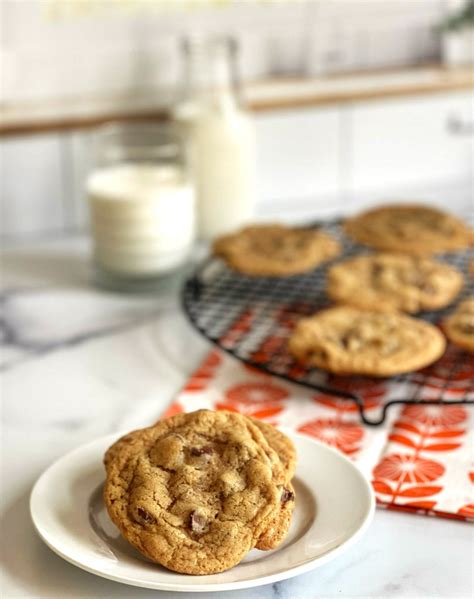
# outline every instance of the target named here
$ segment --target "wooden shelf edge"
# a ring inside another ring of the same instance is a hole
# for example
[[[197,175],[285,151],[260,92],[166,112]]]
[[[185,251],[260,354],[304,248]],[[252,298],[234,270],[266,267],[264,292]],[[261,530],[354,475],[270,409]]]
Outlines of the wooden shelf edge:
[[[474,71],[469,69],[460,70],[460,76],[452,76],[450,72],[438,67],[440,74],[440,80],[410,84],[405,86],[387,85],[381,84],[379,89],[364,89],[352,91],[323,92],[299,96],[291,96],[249,101],[247,104],[250,110],[257,113],[268,111],[326,106],[383,100],[422,95],[445,93],[474,89]],[[159,122],[169,119],[169,110],[161,105],[153,108],[132,109],[101,112],[88,116],[52,117],[16,119],[9,122],[7,118],[0,122],[0,137],[28,135],[90,129],[112,122],[141,122],[146,121]]]

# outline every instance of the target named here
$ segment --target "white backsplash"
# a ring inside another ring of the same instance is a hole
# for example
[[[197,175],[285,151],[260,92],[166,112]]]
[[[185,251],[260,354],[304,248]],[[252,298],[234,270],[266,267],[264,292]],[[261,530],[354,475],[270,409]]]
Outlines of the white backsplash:
[[[327,2],[314,2],[308,37],[308,48],[307,73],[315,75],[342,71],[410,65],[437,59],[439,55],[439,39],[433,27],[446,11],[446,3],[442,0],[335,0]]]
[[[0,163],[1,167],[0,186],[0,219],[2,236],[18,238],[52,231],[56,233],[65,229],[67,221],[67,210],[66,205],[68,194],[65,187],[64,150],[64,135],[55,134],[2,139],[0,145]]]
[[[433,61],[439,56],[439,41],[432,26],[460,0],[329,0],[264,2],[237,0],[221,8],[212,7],[181,11],[156,9],[153,0],[143,4],[152,8],[143,12],[99,11],[53,18],[47,15],[47,7],[65,0],[2,0],[0,31],[1,101],[8,105],[32,107],[65,97],[77,117],[90,103],[127,94],[157,104],[169,102],[181,75],[178,38],[189,30],[202,29],[236,34],[241,41],[241,72],[247,81],[277,74],[320,74]],[[424,137],[418,135],[414,160],[399,169],[388,168],[404,157],[404,144],[419,128],[408,126],[406,136],[398,142],[399,152],[387,158],[385,169],[383,155],[369,156],[373,143],[365,134],[364,108],[349,105],[258,114],[260,208],[278,212],[289,202],[323,211],[342,201],[351,201],[368,191],[376,193],[385,177],[402,189],[432,189],[445,181],[462,187],[472,174],[472,153],[460,148],[465,141],[445,136],[447,118],[458,106],[455,93],[447,97],[444,111],[420,111],[424,131],[446,139],[446,153],[435,151],[435,166],[429,167],[429,156],[439,144],[437,137],[423,159]],[[88,221],[82,186],[90,163],[89,132],[72,131],[63,133],[1,138],[1,235],[9,240],[50,233],[54,235],[83,230]],[[406,111],[400,107],[400,132],[415,109]],[[396,111],[395,104],[387,103],[387,111]]]
[[[180,79],[179,37],[196,29],[237,35],[241,45],[241,73],[247,81],[274,74],[311,74],[417,63],[436,59],[439,55],[439,39],[432,29],[452,0],[330,0],[261,2],[257,0],[236,0],[218,8],[214,6],[189,9],[158,9],[156,2],[141,3],[142,10],[92,10],[52,16],[47,8],[67,0],[2,0],[1,38],[2,102],[14,103],[53,98],[96,97],[146,88],[170,90]],[[95,2],[89,6],[113,6]]]

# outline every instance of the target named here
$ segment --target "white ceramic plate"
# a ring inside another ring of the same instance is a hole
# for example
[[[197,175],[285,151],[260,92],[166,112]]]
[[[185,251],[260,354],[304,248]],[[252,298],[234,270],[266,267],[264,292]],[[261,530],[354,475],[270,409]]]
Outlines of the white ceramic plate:
[[[87,571],[108,579],[145,588],[174,591],[220,591],[245,588],[276,582],[313,569],[330,561],[360,538],[370,523],[374,512],[374,497],[370,486],[356,467],[342,455],[331,448],[302,436],[291,434],[298,453],[298,461],[294,485],[296,493],[296,504],[290,533],[281,547],[269,552],[252,550],[239,565],[223,573],[203,576],[193,576],[174,573],[152,563],[143,557],[122,538],[108,516],[101,497],[104,478],[102,459],[105,450],[117,439],[117,435],[108,436],[81,447],[58,460],[40,477],[33,489],[30,502],[31,516],[39,535],[52,550],[69,562]]]

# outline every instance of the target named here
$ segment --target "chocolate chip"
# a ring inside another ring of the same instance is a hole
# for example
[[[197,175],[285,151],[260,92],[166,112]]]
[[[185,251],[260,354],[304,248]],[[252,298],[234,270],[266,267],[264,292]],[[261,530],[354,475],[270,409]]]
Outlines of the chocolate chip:
[[[207,521],[205,517],[197,512],[195,511],[190,513],[189,520],[189,527],[191,531],[198,534],[202,534],[207,528]]]
[[[138,508],[137,512],[140,518],[144,521],[149,524],[154,524],[156,521],[154,517],[145,510],[141,508]]]
[[[356,351],[360,349],[362,345],[362,340],[358,337],[356,333],[350,331],[340,339],[341,343],[345,350],[350,351],[348,352]]]
[[[282,492],[281,499],[281,503],[284,504],[290,501],[294,500],[295,495],[294,494],[293,492],[288,489],[284,488]]]
[[[464,333],[469,334],[473,334],[474,332],[474,324],[468,323],[460,323],[457,328],[463,332]]]
[[[192,456],[212,455],[214,450],[211,446],[204,446],[200,447],[193,447],[189,450]]]
[[[375,262],[372,266],[372,276],[376,278],[381,276],[382,274],[385,270],[384,266],[376,263]]]
[[[341,343],[345,349],[349,349],[351,339],[351,335],[344,335],[341,339]]]

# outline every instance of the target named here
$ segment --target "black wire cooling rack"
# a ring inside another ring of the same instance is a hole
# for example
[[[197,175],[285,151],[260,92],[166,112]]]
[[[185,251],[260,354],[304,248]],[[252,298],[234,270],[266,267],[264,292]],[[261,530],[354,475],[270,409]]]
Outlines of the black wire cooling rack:
[[[447,404],[474,404],[474,386],[472,357],[451,345],[445,355],[435,364],[422,370],[390,378],[390,397],[381,408],[377,418],[367,416],[362,392],[370,381],[367,377],[338,377],[313,367],[305,367],[294,360],[287,350],[287,343],[293,327],[299,318],[310,315],[329,304],[325,291],[327,267],[336,262],[355,255],[369,253],[369,250],[351,241],[343,235],[340,220],[310,225],[322,229],[340,241],[344,251],[336,259],[310,272],[300,275],[278,278],[245,276],[230,269],[219,258],[209,257],[186,281],[182,291],[183,307],[191,322],[204,336],[219,347],[242,361],[267,373],[327,394],[355,402],[363,422],[369,425],[378,425],[384,422],[389,407],[393,405],[418,403],[442,405]],[[459,300],[473,293],[472,277],[468,276],[468,264],[474,257],[470,250],[438,257],[462,271],[466,282]],[[434,323],[441,321],[456,306],[457,302],[445,310],[420,313],[419,317]]]

